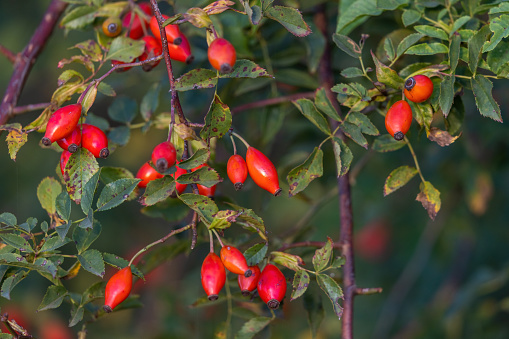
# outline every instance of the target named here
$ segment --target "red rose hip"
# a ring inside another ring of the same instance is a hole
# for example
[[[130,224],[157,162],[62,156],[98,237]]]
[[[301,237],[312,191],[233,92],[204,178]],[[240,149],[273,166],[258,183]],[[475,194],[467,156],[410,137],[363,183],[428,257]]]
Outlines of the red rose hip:
[[[78,123],[81,116],[82,107],[81,104],[73,104],[62,107],[53,113],[50,118],[47,124],[45,134],[42,139],[42,143],[46,146],[50,146],[53,142],[61,139],[65,137],[73,131],[76,127]]]
[[[277,309],[285,296],[287,287],[285,278],[281,271],[275,266],[271,264],[267,264],[263,270],[260,276],[257,287],[258,293],[263,301],[266,303],[269,308],[273,309]]]
[[[404,86],[404,94],[407,99],[413,102],[418,103],[425,101],[431,96],[433,91],[434,85],[430,78],[424,75],[417,75],[406,79]]]
[[[226,269],[235,274],[242,275],[246,277],[250,277],[252,275],[252,271],[248,268],[247,262],[244,256],[241,251],[236,248],[232,246],[226,246],[228,245],[222,247],[220,252],[221,260]]]
[[[78,148],[81,144],[81,129],[79,125],[71,132],[71,133],[64,138],[57,140],[57,144],[64,150],[66,150],[72,153],[76,152]]]
[[[127,266],[116,273],[111,277],[107,283],[105,290],[105,304],[103,308],[106,312],[110,312],[128,297],[131,291],[132,287],[132,274],[131,267]]]
[[[248,171],[246,163],[243,157],[237,154],[231,156],[228,161],[227,166],[227,174],[229,178],[234,185],[235,189],[238,190],[242,189],[244,183],[248,175]]]
[[[143,180],[138,183],[138,187],[143,188],[145,188],[150,181],[164,177],[163,175],[157,172],[154,168],[150,166],[149,162],[146,162],[138,171],[135,177]]]
[[[385,117],[385,124],[386,128],[390,135],[394,137],[395,140],[402,140],[409,129],[412,121],[412,112],[409,104],[405,100],[401,100],[394,103],[389,109]]]
[[[243,296],[247,296],[253,291],[257,288],[257,284],[259,280],[261,273],[260,269],[259,269],[258,265],[255,265],[247,267],[251,270],[252,274],[250,277],[246,277],[243,275],[238,275],[238,284]]]
[[[166,33],[166,37],[169,44],[180,45],[182,42],[182,34],[180,30],[179,25],[173,25],[171,24],[164,27]],[[156,16],[152,16],[150,23],[150,28],[154,36],[161,42],[161,36]],[[164,20],[167,20],[169,17],[165,15],[162,15]]]
[[[201,269],[201,280],[202,286],[207,295],[209,300],[213,301],[218,299],[218,295],[220,291],[223,287],[226,281],[226,274],[224,266],[219,256],[211,252],[207,256],[204,260]]]
[[[103,131],[99,128],[93,125],[87,124],[82,124],[82,136],[81,140],[82,144],[82,147],[88,150],[97,158],[104,158],[108,157],[109,153],[108,146],[108,141],[107,137]]]
[[[282,191],[279,186],[279,182],[277,172],[273,164],[263,153],[252,147],[249,147],[246,154],[246,162],[249,174],[255,183],[260,187],[268,191],[274,195],[274,196],[278,196]]]
[[[234,46],[227,40],[223,38],[217,38],[213,40],[208,49],[208,57],[209,61],[213,68],[217,69],[222,73],[229,73],[231,72],[236,61],[236,52]]]
[[[145,30],[148,30],[149,22],[147,18],[142,18],[137,14],[133,11],[126,13],[122,21],[123,28],[130,28],[129,33],[129,37],[136,40],[141,38],[144,34],[143,25],[145,28]],[[146,2],[138,4],[139,8],[148,16],[152,16],[152,10],[150,4]]]
[[[153,150],[151,158],[152,162],[159,172],[162,173],[166,171],[166,170],[174,165],[176,160],[176,151],[174,146],[170,141],[166,141],[157,145]]]

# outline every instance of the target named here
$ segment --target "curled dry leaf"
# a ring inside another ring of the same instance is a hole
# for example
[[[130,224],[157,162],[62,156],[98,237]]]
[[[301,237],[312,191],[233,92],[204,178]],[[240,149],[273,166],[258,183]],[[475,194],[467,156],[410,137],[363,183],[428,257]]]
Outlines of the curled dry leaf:
[[[435,127],[431,127],[430,131],[428,136],[429,140],[436,142],[439,145],[443,147],[448,146],[457,140],[461,135],[461,132],[459,135],[455,136],[450,135],[447,131],[444,131],[439,129]]]

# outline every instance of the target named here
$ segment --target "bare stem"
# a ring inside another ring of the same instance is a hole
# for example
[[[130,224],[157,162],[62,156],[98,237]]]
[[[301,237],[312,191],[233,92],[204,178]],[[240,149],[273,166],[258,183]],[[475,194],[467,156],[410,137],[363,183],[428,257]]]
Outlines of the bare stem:
[[[269,106],[291,101],[303,98],[313,98],[316,94],[313,92],[305,92],[301,93],[298,93],[286,96],[282,96],[258,101],[249,103],[235,107],[231,110],[232,114],[236,114],[247,110],[257,108]]]
[[[233,148],[233,152],[235,156],[237,153],[236,144],[232,135],[231,133],[230,136],[232,142]]]
[[[214,253],[213,237],[212,232],[213,231],[209,230],[209,237],[210,245],[209,243],[210,249],[210,253]]]
[[[418,162],[417,157],[410,142],[406,136],[405,135],[404,139],[412,155],[416,168],[423,183],[425,182],[425,180],[423,176]]]
[[[305,242],[300,242],[288,244],[284,244],[277,250],[280,251],[284,251],[291,248],[306,247],[313,247],[320,248],[326,245],[327,243],[328,242],[318,241],[303,241]],[[342,248],[342,245],[339,243],[333,243],[333,248]]]
[[[232,132],[232,135],[236,136],[237,138],[243,142],[246,147],[247,148],[251,147],[250,146],[245,139],[244,139],[238,134],[234,132]]]
[[[52,0],[43,16],[42,20],[25,48],[20,54],[17,59],[14,70],[2,101],[0,105],[0,125],[5,124],[12,116],[13,109],[16,105],[27,78],[34,63],[37,57],[43,49],[52,33],[60,16],[67,6],[67,3],[59,0]]]
[[[212,229],[212,231],[215,235],[219,242],[222,248],[223,246],[224,248],[224,245],[219,235],[215,229]]]
[[[37,110],[44,109],[50,105],[50,103],[41,103],[37,104],[31,104],[23,106],[18,106],[13,108],[12,113],[12,115],[16,115],[21,114],[28,112]]]

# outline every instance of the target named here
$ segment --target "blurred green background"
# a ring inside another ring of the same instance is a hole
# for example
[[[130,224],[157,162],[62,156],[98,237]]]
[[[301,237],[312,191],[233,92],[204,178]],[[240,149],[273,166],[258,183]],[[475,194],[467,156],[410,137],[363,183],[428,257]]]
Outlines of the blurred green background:
[[[356,272],[358,287],[383,287],[383,293],[355,298],[355,338],[509,338],[509,322],[509,147],[507,126],[479,116],[471,92],[462,96],[465,114],[461,137],[449,147],[441,147],[427,139],[414,124],[409,134],[425,177],[441,192],[442,208],[434,222],[415,199],[419,190],[417,177],[399,191],[384,198],[382,190],[387,175],[396,167],[414,164],[407,148],[381,154],[349,143],[355,157],[352,166],[352,191],[356,244]],[[111,314],[87,325],[88,338],[210,338],[226,319],[226,302],[218,302],[211,306],[189,307],[204,294],[200,283],[199,267],[208,250],[208,243],[204,240],[191,252],[179,255],[162,265],[134,288],[145,307]],[[336,188],[335,165],[330,144],[324,144],[324,176],[312,182],[304,194],[291,198],[284,194],[276,199],[260,189],[249,179],[243,191],[235,192],[227,179],[219,185],[216,199],[219,203],[230,199],[242,206],[251,208],[265,220],[273,251],[288,236],[297,235],[295,240],[339,239],[339,217],[337,196],[330,193]],[[313,33],[309,38],[299,39],[280,29],[279,24],[266,22],[260,32],[267,43],[276,80],[222,80],[218,93],[225,103],[232,107],[277,95],[311,91],[317,86],[316,74],[309,75],[308,48],[319,31],[312,25]],[[290,103],[242,112],[233,117],[233,127],[253,146],[265,152],[277,166],[283,191],[287,191],[286,175],[320,143],[322,136]],[[37,184],[47,176],[56,177],[60,153],[39,147],[40,134],[32,133],[14,163],[9,157],[3,133],[0,147],[0,212],[12,212],[20,220],[35,216],[39,221],[48,219],[36,198]],[[104,228],[93,248],[128,258],[140,248],[164,235],[179,224],[162,218],[151,218],[139,212],[141,204],[130,201],[109,212],[95,215]],[[18,105],[48,102],[57,85],[58,61],[74,54],[68,47],[94,37],[92,32],[72,32],[67,35],[57,28],[33,68]],[[68,303],[54,311],[35,312],[48,286],[45,279],[34,273],[14,290],[11,300],[0,299],[0,308],[22,317],[30,332],[36,335],[52,321],[67,324],[70,309]],[[22,49],[36,28],[49,1],[0,1],[0,44],[16,52]],[[164,68],[160,66],[148,74],[136,69],[110,76],[107,81],[119,94],[139,101],[152,83],[162,81],[163,88],[158,112],[169,111],[168,81]],[[124,167],[134,173],[150,156],[152,148],[166,138],[167,131],[151,129],[147,135],[133,129],[128,145],[117,149],[107,160],[99,160],[100,165]],[[273,327],[260,333],[259,338],[312,338],[302,298],[290,303],[289,293]],[[257,44],[241,29],[250,26],[246,18],[234,12],[218,16],[223,25],[225,37],[235,44],[240,58],[253,58],[263,67],[267,67]],[[368,21],[350,35],[356,41],[362,33],[370,34],[364,53],[367,61],[369,48],[375,50],[382,37],[398,27],[400,14],[386,13]],[[184,24],[183,29],[190,39],[196,59],[190,66],[175,62],[175,77],[194,68],[208,68],[204,32]],[[192,121],[201,122],[213,96],[212,90],[182,92],[182,107]],[[309,292],[324,303],[325,317],[317,338],[338,338],[341,326],[328,301],[314,283]],[[237,331],[251,313],[241,309],[242,305],[260,314],[270,315],[263,304],[246,299],[235,303],[232,330]],[[217,156],[211,164],[226,179],[226,162],[232,151],[229,138],[218,140]],[[501,107],[504,120],[508,120],[509,97],[505,94],[509,88],[506,80],[495,81],[494,96]],[[345,81],[339,74],[340,70],[353,65],[353,60],[333,46],[333,58],[336,83]],[[81,271],[78,277],[64,283],[69,289],[80,293],[99,278]],[[0,55],[0,93],[4,93],[11,75],[12,65]],[[113,99],[99,94],[91,112],[104,118]],[[322,1],[289,1],[301,8],[308,23],[312,23],[313,6]],[[245,239],[239,227],[231,227],[224,236],[240,243]],[[335,27],[337,5],[327,2],[330,31]],[[25,125],[37,117],[40,112],[31,112],[10,120]],[[294,249],[288,251],[300,255],[310,264],[314,249]],[[381,132],[385,131],[381,114],[371,113],[370,117]],[[318,210],[303,226],[298,223],[313,205]],[[233,274],[229,275],[231,292],[241,299]],[[73,205],[73,215],[80,219],[80,209]],[[171,13],[167,4],[161,3],[162,12]],[[200,2],[180,3],[186,9]],[[240,154],[245,155],[245,147],[238,143]],[[71,329],[76,337],[81,324]],[[84,71],[81,65],[65,67]],[[291,277],[293,272],[284,269],[285,276]],[[188,233],[181,236],[188,246]]]

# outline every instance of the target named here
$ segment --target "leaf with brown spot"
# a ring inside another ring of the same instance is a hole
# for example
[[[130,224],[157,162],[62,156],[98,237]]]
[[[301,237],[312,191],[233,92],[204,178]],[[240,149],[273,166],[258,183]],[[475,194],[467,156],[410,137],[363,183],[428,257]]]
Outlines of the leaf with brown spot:
[[[218,80],[216,72],[206,69],[194,69],[186,73],[176,80],[175,87],[177,91],[185,91],[199,89],[215,87]]]
[[[37,196],[40,203],[43,209],[46,210],[49,215],[54,215],[56,212],[56,200],[58,196],[61,192],[62,188],[59,182],[55,179],[51,177],[45,177],[40,183],[37,188]]]
[[[228,6],[232,6],[235,5],[235,2],[227,0],[221,0],[211,3],[202,9],[210,15],[219,14],[231,8]]]
[[[195,7],[187,10],[187,12],[183,14],[184,18],[188,20],[188,22],[198,28],[206,28],[211,26],[212,22],[207,13],[207,12],[200,8]]]
[[[232,122],[232,116],[229,107],[223,103],[218,95],[215,95],[214,99],[207,114],[205,118],[205,125],[201,131],[200,130],[200,135],[202,139],[206,140],[207,144],[210,144],[210,139],[214,137],[220,138],[227,133],[231,126]]]
[[[301,265],[304,265],[304,262],[300,256],[278,251],[274,251],[272,252],[271,253],[271,260],[275,263],[286,267],[292,270],[297,271],[302,270]]]
[[[233,68],[232,72],[220,75],[220,78],[255,78],[262,77],[275,78],[270,74],[266,70],[250,60],[244,59],[239,59],[235,64]]]
[[[188,193],[179,195],[178,196],[179,199],[192,209],[197,212],[201,219],[207,226],[211,224],[214,218],[213,216],[218,212],[218,208],[213,200],[207,197],[201,195],[195,194]]]
[[[180,175],[177,179],[177,182],[181,184],[190,184],[194,183],[202,185],[207,187],[211,187],[216,184],[223,181],[223,180],[216,171],[208,166],[204,166],[190,173]]]
[[[309,273],[303,270],[300,270],[295,273],[293,280],[293,290],[292,292],[290,301],[292,301],[298,298],[304,294],[307,289],[309,285],[310,279]]]
[[[396,71],[385,65],[379,61],[373,52],[371,52],[372,57],[376,67],[376,73],[378,81],[382,83],[395,89],[402,89],[404,84],[404,80],[398,75]]]
[[[333,252],[333,243],[331,238],[327,236],[327,241],[325,245],[321,248],[316,250],[312,260],[314,268],[317,273],[325,269],[328,265],[331,259]]]
[[[440,193],[430,182],[426,181],[423,183],[421,183],[420,188],[421,192],[417,195],[416,200],[422,203],[423,207],[427,210],[429,216],[433,221],[441,207]]]
[[[448,146],[458,139],[461,135],[461,133],[458,135],[453,137],[446,131],[441,130],[435,127],[432,127],[428,136],[428,139],[435,142],[441,146],[444,147],[444,146]]]
[[[78,151],[72,154],[69,159],[64,170],[64,181],[70,198],[78,204],[81,202],[81,199],[83,187],[98,170],[99,168],[97,161],[90,151],[85,148],[79,148]]]
[[[254,213],[253,210],[244,208],[231,203],[226,203],[230,206],[237,211],[242,213],[238,215],[236,222],[237,223],[247,230],[257,232],[260,236],[260,237],[266,241],[268,241],[266,233],[266,230],[263,219]]]
[[[227,228],[231,226],[231,223],[236,222],[237,217],[243,213],[242,211],[228,210],[222,210],[213,215],[214,219],[208,228],[211,229],[223,229]]]
[[[301,37],[308,36],[311,32],[311,30],[307,23],[304,20],[301,13],[297,9],[288,7],[278,6],[273,6],[265,10],[264,14],[266,17],[277,21],[281,24],[291,33],[296,36]]]
[[[6,137],[6,141],[8,146],[10,158],[14,161],[16,161],[16,156],[19,150],[27,141],[27,139],[28,133],[20,129],[11,129]]]
[[[287,176],[287,180],[289,184],[289,197],[293,196],[304,190],[309,184],[313,180],[323,175],[323,151],[316,147],[313,151],[305,161],[305,162],[291,170]]]
[[[148,183],[145,191],[143,195],[139,200],[140,203],[145,206],[150,206],[164,200],[170,196],[174,192],[175,188],[175,182],[173,178],[169,176],[164,177],[159,179],[153,180]]]
[[[400,166],[391,172],[387,178],[384,185],[383,191],[384,197],[407,184],[418,172],[414,167],[404,166]]]

